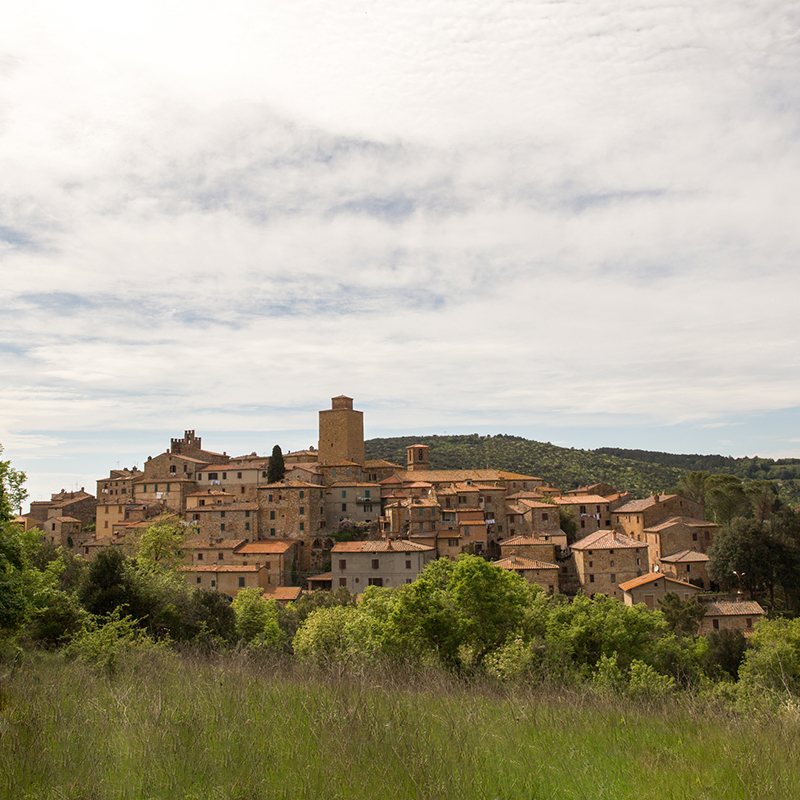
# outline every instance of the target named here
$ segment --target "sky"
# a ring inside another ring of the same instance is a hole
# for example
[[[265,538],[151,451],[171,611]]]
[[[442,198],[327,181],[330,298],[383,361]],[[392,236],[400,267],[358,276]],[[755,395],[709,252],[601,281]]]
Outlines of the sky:
[[[317,413],[343,392],[364,412],[366,437],[441,433],[508,433],[577,448],[616,446],[668,451],[800,458],[800,225],[800,2],[767,0],[525,2],[478,0],[379,2],[150,0],[121,4],[86,0],[10,0],[0,36],[0,439],[13,465],[26,471],[32,500],[83,485],[167,449],[170,438],[194,428],[206,447],[231,454],[300,449],[317,442]]]

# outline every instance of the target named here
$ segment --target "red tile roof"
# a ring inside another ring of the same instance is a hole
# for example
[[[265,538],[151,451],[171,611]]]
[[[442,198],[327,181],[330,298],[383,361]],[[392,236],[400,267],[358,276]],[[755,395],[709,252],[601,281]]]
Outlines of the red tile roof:
[[[602,549],[620,549],[627,548],[634,549],[636,548],[647,549],[647,544],[638,541],[626,535],[613,531],[603,530],[599,530],[590,534],[579,541],[571,545],[571,550]]]
[[[638,587],[655,581],[663,577],[668,584],[676,584],[679,586],[692,589],[694,591],[700,591],[699,587],[671,577],[662,572],[653,572],[630,580],[620,584],[619,587],[624,591],[629,591]]]

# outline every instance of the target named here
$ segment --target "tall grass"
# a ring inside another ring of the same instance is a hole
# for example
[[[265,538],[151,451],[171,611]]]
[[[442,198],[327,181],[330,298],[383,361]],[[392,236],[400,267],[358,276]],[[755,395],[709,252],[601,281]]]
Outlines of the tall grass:
[[[651,708],[573,691],[536,687],[511,690],[457,680],[439,672],[417,673],[376,669],[370,673],[331,675],[293,664],[246,657],[195,658],[165,653],[129,658],[112,677],[60,656],[27,656],[18,664],[0,667],[0,791],[3,798],[47,800],[130,800],[148,798],[236,800],[271,798],[365,798],[598,798],[800,798],[800,722],[791,716],[769,720],[744,718],[675,700]]]

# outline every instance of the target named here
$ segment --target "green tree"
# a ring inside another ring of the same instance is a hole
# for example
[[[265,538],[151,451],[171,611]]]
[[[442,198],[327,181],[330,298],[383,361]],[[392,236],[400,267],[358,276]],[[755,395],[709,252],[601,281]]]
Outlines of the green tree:
[[[274,483],[283,479],[286,472],[282,451],[279,445],[276,444],[273,448],[269,462],[267,478],[268,483]]]
[[[718,531],[709,550],[708,574],[712,581],[727,589],[742,587],[750,593],[751,598],[755,599],[757,592],[763,587],[773,585],[775,576],[775,549],[767,526],[754,520],[738,518]]]
[[[730,523],[735,517],[747,514],[751,506],[748,497],[741,480],[733,475],[725,474],[716,474],[708,477],[705,482],[706,504],[706,510],[714,522],[721,524]]]
[[[21,513],[22,502],[28,497],[28,493],[24,486],[26,475],[23,471],[14,470],[9,461],[0,460],[0,523],[10,520],[17,514]],[[3,451],[3,447],[0,443],[0,455]]]
[[[694,471],[682,476],[679,480],[675,488],[675,492],[688,500],[698,503],[705,507],[706,503],[706,485],[707,481],[710,476],[708,472],[700,471]]]
[[[265,647],[278,648],[283,644],[284,636],[278,624],[278,614],[277,605],[274,600],[263,598],[263,590],[256,588],[240,590],[233,601],[232,606],[235,616],[236,631],[242,640],[247,643]]]
[[[668,628],[679,636],[687,636],[692,637],[697,635],[700,622],[705,615],[705,609],[696,599],[682,600],[676,592],[667,592],[659,602],[660,609],[667,623]]]
[[[146,528],[137,541],[137,558],[145,564],[170,568],[175,568],[183,559],[183,546],[185,542],[187,531],[186,526],[177,521],[170,520],[153,524]]]

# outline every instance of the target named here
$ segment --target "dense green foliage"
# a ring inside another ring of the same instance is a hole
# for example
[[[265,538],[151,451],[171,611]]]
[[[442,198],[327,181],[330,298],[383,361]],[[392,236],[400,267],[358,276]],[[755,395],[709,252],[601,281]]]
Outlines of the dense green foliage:
[[[25,473],[14,469],[8,461],[0,460],[0,522],[6,521],[12,518],[21,511],[21,506],[28,495],[27,490],[23,487],[26,477]],[[3,447],[0,443],[0,456],[3,451]]]
[[[368,440],[365,444],[367,458],[383,458],[404,466],[406,462],[406,446],[417,443],[429,445],[432,469],[473,469],[490,467],[540,477],[557,488],[568,489],[603,481],[621,490],[629,491],[633,497],[644,497],[653,492],[665,492],[675,487],[679,480],[690,472],[702,471],[712,474],[731,474],[746,482],[767,480],[774,481],[780,495],[787,502],[800,503],[800,459],[737,459],[718,456],[686,456],[609,448],[590,450],[567,448],[508,435],[483,436],[473,433],[469,435],[380,438]]]
[[[286,469],[281,447],[276,444],[273,448],[269,461],[267,478],[267,482],[271,484],[279,481],[284,478]]]

